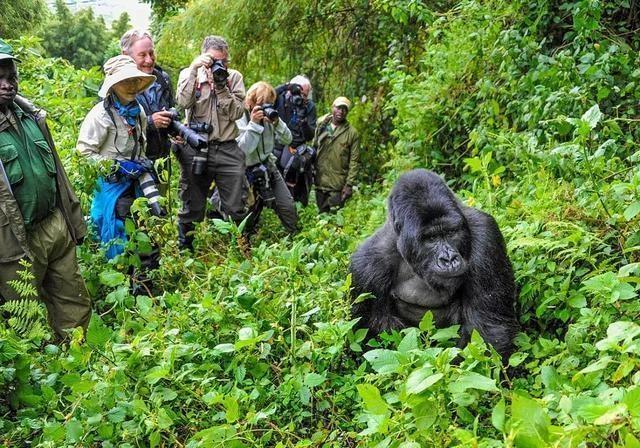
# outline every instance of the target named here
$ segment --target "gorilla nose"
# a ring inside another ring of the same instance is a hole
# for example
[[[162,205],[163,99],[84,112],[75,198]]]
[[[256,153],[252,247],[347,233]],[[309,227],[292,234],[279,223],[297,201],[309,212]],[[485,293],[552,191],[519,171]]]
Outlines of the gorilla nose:
[[[459,268],[461,263],[459,255],[455,253],[448,253],[446,254],[441,254],[439,257],[438,262],[441,267],[446,269],[453,270]]]

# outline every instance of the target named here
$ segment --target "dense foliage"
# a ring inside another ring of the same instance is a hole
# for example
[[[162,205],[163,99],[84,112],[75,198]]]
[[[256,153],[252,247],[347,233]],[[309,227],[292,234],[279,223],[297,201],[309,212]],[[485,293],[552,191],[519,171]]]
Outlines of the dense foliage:
[[[264,77],[276,83],[302,70],[314,75],[321,108],[338,92],[368,97],[352,111],[372,163],[367,178],[380,181],[362,184],[352,202],[336,215],[318,217],[314,205],[300,210],[304,230],[292,239],[284,237],[273,214],[268,212],[249,261],[241,256],[235,241],[239,229],[223,221],[206,221],[198,231],[195,257],[177,251],[174,192],[171,220],[142,219],[131,238],[131,247],[145,247],[149,237],[163,245],[163,259],[154,279],[162,294],[130,295],[127,271],[135,256],[106,264],[94,243],[86,242],[80,251],[85,278],[94,298],[96,312],[84,343],[78,333],[69,347],[47,346],[42,314],[26,305],[1,308],[8,320],[0,324],[0,388],[9,391],[0,397],[0,441],[6,446],[46,446],[327,447],[363,446],[410,448],[423,446],[640,447],[640,300],[640,172],[637,124],[640,74],[636,43],[629,31],[637,27],[635,5],[589,0],[562,2],[463,1],[429,6],[420,1],[271,1],[269,11],[213,0],[198,0],[165,25],[160,57],[176,68],[197,54],[200,38],[214,30],[231,37],[233,60],[250,82]],[[384,220],[384,198],[397,174],[418,165],[442,172],[463,200],[495,215],[505,235],[520,290],[518,306],[523,331],[507,367],[477,337],[462,351],[454,347],[455,329],[434,329],[429,315],[418,328],[392,334],[363,355],[363,331],[351,332],[348,261],[351,251]],[[95,174],[72,154],[78,124],[91,106],[100,77],[98,70],[77,70],[59,60],[39,59],[25,49],[34,43],[23,39],[18,45],[23,58],[21,89],[48,109],[57,141],[86,207]]]
[[[34,30],[38,29],[44,20],[49,15],[44,0],[0,0],[0,38],[7,39],[19,37],[27,29]]]
[[[92,8],[82,9],[76,13],[72,13],[63,0],[57,0],[55,4],[55,15],[47,22],[42,34],[42,45],[50,56],[63,58],[79,68],[89,68],[95,66],[100,66],[110,57],[120,53],[119,40],[123,33],[130,28],[129,17],[126,12],[122,13],[119,18],[114,21],[109,30],[102,16],[95,17]]]

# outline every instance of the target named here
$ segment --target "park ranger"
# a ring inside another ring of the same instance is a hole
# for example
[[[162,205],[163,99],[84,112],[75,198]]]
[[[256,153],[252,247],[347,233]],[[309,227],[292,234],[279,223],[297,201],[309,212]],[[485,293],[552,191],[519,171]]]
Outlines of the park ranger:
[[[36,288],[48,311],[48,319],[58,341],[64,340],[67,336],[66,330],[79,326],[86,330],[91,314],[91,304],[76,260],[76,245],[84,238],[86,231],[78,199],[74,193],[57,154],[49,131],[45,122],[45,113],[17,94],[18,84],[17,61],[10,45],[0,39],[0,303],[21,298],[8,282],[19,278],[18,272],[24,268],[18,262],[25,257],[30,262]]]

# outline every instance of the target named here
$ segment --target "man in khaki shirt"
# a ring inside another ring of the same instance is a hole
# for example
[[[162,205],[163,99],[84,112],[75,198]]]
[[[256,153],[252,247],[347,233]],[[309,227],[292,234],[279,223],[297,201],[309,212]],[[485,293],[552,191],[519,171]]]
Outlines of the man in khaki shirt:
[[[243,199],[245,187],[245,157],[235,140],[239,132],[235,123],[244,113],[243,101],[245,96],[245,90],[242,74],[235,70],[227,68],[228,54],[228,43],[220,36],[209,36],[204,39],[201,50],[202,54],[194,59],[190,66],[182,71],[179,77],[176,96],[177,104],[185,109],[188,123],[209,125],[208,140],[208,147],[201,150],[197,150],[187,145],[181,145],[177,154],[181,169],[180,192],[182,207],[178,215],[180,245],[192,249],[193,237],[188,233],[193,231],[195,223],[203,220],[209,191],[214,180],[220,196],[222,213],[238,223],[247,215]]]

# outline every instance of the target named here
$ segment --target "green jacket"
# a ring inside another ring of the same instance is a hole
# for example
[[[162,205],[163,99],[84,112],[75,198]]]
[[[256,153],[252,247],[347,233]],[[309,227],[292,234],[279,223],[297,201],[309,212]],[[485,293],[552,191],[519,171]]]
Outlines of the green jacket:
[[[315,185],[319,190],[328,191],[340,191],[346,185],[351,186],[355,184],[359,168],[359,137],[357,131],[347,122],[337,127],[334,132],[333,137],[329,135],[327,128],[331,120],[331,114],[327,114],[320,119],[315,134],[313,145],[317,151],[315,166]]]
[[[83,219],[80,203],[73,190],[57,153],[49,130],[46,124],[46,114],[24,98],[17,96],[15,102],[23,111],[33,117],[52,150],[56,166],[57,206],[61,210],[72,238],[76,242],[85,237],[87,229]],[[9,184],[0,170],[0,249],[0,263],[14,261],[26,256],[32,258],[27,241],[27,235],[22,216],[18,204],[13,195]],[[11,125],[7,122],[2,122],[0,126],[0,134]]]

